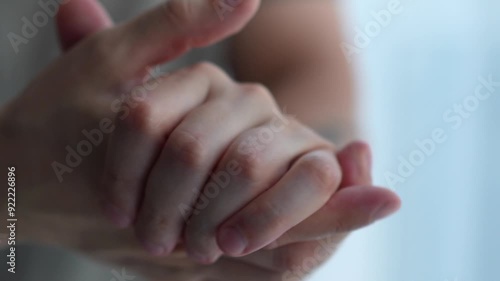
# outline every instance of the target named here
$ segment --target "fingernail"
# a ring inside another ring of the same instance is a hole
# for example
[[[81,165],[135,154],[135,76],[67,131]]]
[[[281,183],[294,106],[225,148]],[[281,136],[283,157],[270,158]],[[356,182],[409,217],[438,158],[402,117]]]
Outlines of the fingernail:
[[[115,206],[113,204],[109,203],[105,203],[103,209],[104,213],[113,224],[120,228],[124,228],[128,227],[131,223],[131,221],[130,217],[126,215]]]
[[[372,217],[373,221],[379,220],[384,218],[388,216],[394,212],[394,209],[390,203],[385,203],[378,208],[372,213]]]
[[[155,256],[160,256],[164,255],[166,251],[165,249],[166,248],[161,245],[149,242],[144,242],[142,243],[147,252]]]
[[[226,227],[221,229],[219,233],[219,237],[218,241],[222,251],[231,256],[238,256],[242,254],[246,248],[248,243],[246,239],[238,229],[234,227]]]

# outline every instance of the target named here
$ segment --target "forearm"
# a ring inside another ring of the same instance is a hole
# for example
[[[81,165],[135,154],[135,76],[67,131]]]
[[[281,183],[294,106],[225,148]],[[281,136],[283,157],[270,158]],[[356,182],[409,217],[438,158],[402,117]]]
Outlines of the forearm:
[[[336,142],[350,139],[355,135],[354,120],[354,101],[351,74],[348,64],[340,48],[342,36],[335,6],[329,1],[318,0],[314,1],[274,1],[264,2],[260,11],[248,27],[232,41],[232,52],[237,78],[243,81],[250,81],[263,83],[271,89],[280,107],[286,108],[287,113],[294,115],[301,121]]]
[[[271,89],[279,105],[289,114],[293,115],[302,122],[314,129],[324,136],[331,140],[342,143],[352,138],[356,135],[354,111],[354,100],[353,91],[351,85],[349,71],[345,68],[343,68],[329,64],[323,64],[323,65],[311,63],[298,66],[269,81],[266,81],[267,86]]]

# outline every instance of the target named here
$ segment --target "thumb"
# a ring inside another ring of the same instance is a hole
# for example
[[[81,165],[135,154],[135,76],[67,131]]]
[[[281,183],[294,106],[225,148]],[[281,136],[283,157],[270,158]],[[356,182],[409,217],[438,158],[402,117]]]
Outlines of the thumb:
[[[293,228],[286,233],[276,241],[266,247],[272,249],[295,242],[316,240],[334,235],[334,239],[342,240],[348,232],[367,226],[377,220],[384,218],[397,211],[400,207],[401,203],[399,197],[392,191],[385,189],[371,186],[371,154],[369,146],[361,142],[354,142],[349,145],[336,154],[342,168],[343,176],[342,182],[339,189],[322,208],[310,217]]]
[[[112,21],[105,10],[97,0],[72,0],[67,3],[61,5],[56,17],[57,27],[60,41],[63,51],[67,51],[75,45],[81,40],[89,35],[98,31],[112,26]]]
[[[261,0],[170,0],[165,3],[126,23],[112,30],[110,35],[115,39],[114,45],[119,47],[114,53],[115,59],[112,61],[119,62],[121,66],[114,66],[120,73],[120,79],[130,79],[142,74],[147,68],[173,59],[185,53],[194,47],[204,47],[215,43],[237,32],[245,26],[255,13]]]

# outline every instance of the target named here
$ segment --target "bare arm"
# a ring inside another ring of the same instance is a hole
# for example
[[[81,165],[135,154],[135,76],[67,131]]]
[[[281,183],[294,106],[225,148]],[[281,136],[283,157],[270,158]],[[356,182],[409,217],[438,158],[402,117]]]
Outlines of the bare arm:
[[[342,39],[335,5],[330,0],[316,0],[302,1],[298,0],[274,1],[267,0],[263,2],[258,14],[243,31],[232,41],[232,57],[238,79],[261,82],[270,88],[282,108],[286,108],[287,112],[297,116],[299,120],[314,128],[327,137],[343,142],[354,134],[353,109],[353,99],[350,75],[348,65],[339,47]]]

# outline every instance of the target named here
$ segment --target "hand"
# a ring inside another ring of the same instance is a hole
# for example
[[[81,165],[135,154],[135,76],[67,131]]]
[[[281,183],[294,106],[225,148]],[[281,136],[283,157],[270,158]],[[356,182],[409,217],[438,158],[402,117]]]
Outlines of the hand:
[[[129,93],[140,87],[148,87],[142,83],[149,68],[159,63],[168,61],[184,53],[193,47],[202,47],[222,39],[240,30],[256,11],[259,0],[244,0],[221,21],[214,8],[212,1],[189,1],[173,0],[133,20],[114,27],[104,11],[94,0],[75,0],[62,6],[58,15],[58,25],[65,53],[40,74],[21,95],[2,108],[0,128],[3,166],[15,165],[20,172],[18,185],[23,187],[22,192],[44,191],[53,186],[91,188],[98,187],[110,132],[115,129],[114,119],[122,117],[130,99]],[[194,71],[200,74],[203,66]],[[185,102],[195,101],[193,96]],[[175,104],[170,104],[169,108],[176,108]],[[102,190],[93,190],[97,195]],[[138,120],[131,116],[128,120]]]
[[[397,196],[388,190],[371,186],[371,156],[369,148],[366,144],[356,142],[346,147],[337,154],[338,161],[343,168],[343,178],[339,189],[318,212],[289,231],[279,239],[264,249],[245,257],[232,261],[233,266],[220,267],[216,277],[211,277],[223,281],[232,279],[222,276],[251,276],[260,278],[251,278],[247,280],[271,280],[294,281],[306,280],[309,274],[332,256],[340,245],[350,232],[366,226],[395,212],[400,207],[400,202]],[[239,266],[234,265],[234,262],[241,262]]]
[[[288,230],[309,217],[322,207],[338,187],[341,178],[339,166],[334,156],[334,146],[297,122],[280,113],[269,91],[259,85],[236,83],[214,65],[202,64],[169,74],[140,103],[118,115],[108,148],[102,188],[105,193],[104,204],[108,215],[118,226],[127,227],[133,224],[140,240],[149,252],[159,256],[169,254],[182,239],[191,258],[203,263],[212,263],[223,254],[234,256],[243,256],[262,248],[275,240]],[[294,211],[294,216],[286,215]]]
[[[194,110],[202,108],[197,96],[180,97],[173,94],[159,95],[159,88],[166,87],[169,91],[173,85],[187,93],[196,92],[213,98],[212,108],[205,111],[221,113],[219,118],[226,116],[223,111],[217,112],[221,105],[215,101],[224,100],[228,107],[236,108],[237,99],[247,98],[262,107],[241,106],[241,111],[258,108],[263,111],[258,114],[248,113],[248,119],[240,119],[245,125],[236,120],[227,123],[231,130],[224,130],[219,137],[224,139],[211,140],[213,151],[207,162],[212,161],[212,165],[205,163],[201,167],[208,173],[207,167],[226,167],[213,163],[218,150],[219,156],[232,155],[222,153],[227,148],[231,148],[231,133],[234,139],[250,130],[259,131],[258,120],[267,125],[259,129],[272,128],[274,117],[289,122],[282,134],[277,134],[277,140],[281,137],[287,140],[283,147],[268,146],[273,156],[281,157],[282,162],[270,163],[269,169],[287,174],[271,188],[272,177],[278,178],[280,174],[263,171],[263,180],[254,183],[249,179],[247,186],[251,192],[267,191],[261,195],[269,194],[269,198],[279,198],[280,194],[284,194],[296,200],[310,196],[308,204],[293,210],[299,214],[295,217],[278,216],[272,209],[268,221],[254,221],[262,225],[275,223],[279,219],[286,219],[275,227],[261,233],[250,231],[244,232],[255,236],[251,240],[254,244],[239,254],[216,242],[215,231],[221,222],[218,214],[213,215],[208,209],[219,204],[209,204],[207,208],[188,225],[185,242],[188,249],[196,259],[196,255],[193,251],[203,250],[201,261],[212,261],[220,255],[219,246],[228,254],[235,255],[247,254],[269,244],[289,229],[309,217],[322,207],[337,187],[340,176],[338,164],[333,156],[333,146],[320,138],[295,121],[287,119],[275,111],[268,92],[260,87],[236,84],[215,67],[204,64],[187,70],[180,71],[168,77],[158,86],[157,90],[148,94],[149,102],[143,102],[135,108],[130,108],[129,115],[123,120],[119,117],[126,113],[123,107],[117,113],[109,108],[122,92],[138,86],[147,67],[181,54],[189,45],[200,46],[207,44],[238,30],[254,11],[256,1],[248,1],[241,4],[235,12],[222,23],[203,13],[208,10],[206,1],[196,6],[201,10],[191,9],[197,17],[189,17],[190,21],[183,25],[175,24],[176,21],[165,20],[164,9],[157,9],[129,23],[113,28],[101,31],[81,41],[64,35],[64,28],[62,38],[65,46],[71,49],[35,81],[20,98],[13,101],[4,111],[4,130],[12,133],[10,139],[4,140],[14,147],[26,147],[32,151],[31,155],[38,155],[41,162],[33,163],[28,158],[15,160],[27,171],[33,171],[31,180],[39,185],[53,183],[53,171],[45,170],[47,166],[54,168],[54,159],[68,159],[68,153],[62,147],[77,147],[81,144],[80,133],[86,128],[101,128],[101,132],[109,131],[114,125],[110,120],[116,118],[116,127],[110,142],[106,170],[117,168],[119,174],[111,170],[111,180],[121,179],[117,176],[127,175],[133,178],[125,181],[128,185],[127,191],[136,192],[136,197],[132,196],[131,205],[139,214],[136,226],[141,224],[141,214],[145,214],[145,227],[139,229],[138,236],[143,238],[163,239],[162,232],[166,230],[157,227],[158,222],[150,219],[159,217],[139,209],[138,195],[144,186],[136,184],[142,179],[140,174],[146,173],[152,158],[167,159],[163,153],[150,153],[162,145],[158,136],[169,137],[166,142],[168,145],[172,135],[178,127],[169,132],[167,123],[176,117],[184,123]],[[90,186],[96,186],[104,152],[103,147],[99,147],[78,167],[67,168],[71,171],[59,169],[59,176],[72,176],[64,178],[65,183],[83,181]],[[244,213],[252,212],[262,206],[263,199],[244,193],[234,204],[256,199],[233,217],[252,218]],[[173,104],[168,98],[182,98],[179,108],[172,107],[174,117],[167,118],[160,114],[172,114],[172,112],[154,111],[148,111],[159,104]],[[209,122],[214,115],[205,115],[201,113],[185,126],[191,130],[194,124],[205,121],[213,127],[214,123]],[[314,170],[299,178],[302,168],[312,163],[325,165],[327,169]],[[127,194],[121,190],[113,192],[117,185],[107,182],[108,200]],[[147,169],[133,169],[132,173],[121,173],[121,168],[130,169],[130,161],[120,161],[127,157],[134,160],[141,159],[137,166]],[[181,177],[176,180],[183,181],[198,180],[202,185],[192,185],[200,190],[204,183],[195,177],[204,174],[195,168],[194,177]],[[90,9],[95,9],[91,1],[73,1],[67,10],[82,5]],[[293,189],[309,185],[307,181],[311,181],[311,186],[319,189],[319,194],[298,189],[297,195]],[[316,182],[314,175],[318,171],[327,176],[325,182]],[[132,132],[136,128],[140,130],[149,130],[143,139]],[[102,19],[91,23],[101,24],[99,28],[107,27],[108,21]],[[121,209],[112,216],[121,225]],[[102,139],[94,134],[93,141],[107,142],[104,133]],[[190,150],[180,149],[181,155],[188,156],[193,155]],[[194,221],[203,215],[211,215],[208,220],[202,219],[198,224]],[[181,167],[188,161],[174,161],[174,167]],[[196,244],[205,239],[209,241],[208,248]],[[282,205],[284,212],[294,206],[280,203],[274,207]],[[183,1],[170,1],[168,5],[182,6]],[[145,141],[147,145],[139,147],[133,140]],[[259,157],[247,158],[241,163],[251,163],[247,159],[267,159]],[[124,148],[130,148],[126,155],[118,153]],[[171,27],[164,30],[163,25],[155,23],[164,22]],[[133,222],[134,211],[131,217],[123,225]],[[184,10],[170,7],[168,12]],[[236,92],[234,96],[228,96],[227,90]],[[171,249],[173,243],[169,240],[170,245],[160,245]],[[96,27],[92,25],[87,31],[95,31]],[[202,32],[211,36],[198,37]],[[116,44],[119,50],[109,49]],[[292,167],[288,172],[287,165],[293,163]],[[146,195],[145,200],[156,197]],[[228,164],[222,157],[220,163]],[[153,247],[152,252],[157,253],[157,247]],[[295,161],[291,161],[290,155],[295,156]],[[247,170],[252,172],[249,168],[262,168],[247,166]],[[152,177],[152,173],[148,178],[148,185]],[[216,199],[224,197],[222,192]],[[87,75],[80,77],[80,71]],[[140,232],[149,227],[150,231]],[[217,89],[216,85],[222,85],[221,89]],[[302,184],[292,184],[300,180]],[[174,224],[174,234],[178,226]],[[171,226],[167,225],[167,230],[172,230]],[[164,249],[162,253],[167,253],[169,249]],[[260,184],[255,187],[250,185],[256,183]],[[218,239],[225,242],[231,239]],[[166,148],[176,147],[169,144]],[[197,142],[188,142],[191,146]],[[63,82],[59,77],[66,77]],[[174,178],[164,177],[170,181]],[[291,192],[283,192],[291,188]],[[101,63],[95,68],[96,62]],[[59,101],[56,106],[53,101]],[[187,203],[193,203],[189,198]],[[176,19],[183,18],[176,15]],[[148,115],[154,113],[161,115]]]
[[[243,281],[264,280],[298,281],[305,280],[309,273],[314,270],[333,255],[341,243],[350,232],[358,228],[363,227],[396,211],[399,206],[399,200],[394,194],[387,190],[371,186],[370,165],[371,160],[369,148],[364,143],[353,143],[336,154],[342,167],[346,167],[340,189],[330,199],[327,204],[312,217],[306,220],[286,233],[273,245],[265,248],[247,256],[236,258],[224,256],[215,263],[209,266],[202,266],[190,263],[183,254],[184,250],[181,245],[175,250],[171,257],[165,258],[152,258],[138,253],[118,251],[107,253],[106,258],[127,268],[141,273],[152,280],[164,280],[167,275],[170,280],[209,280],[226,281],[239,280]]]
[[[42,72],[21,95],[3,107],[1,111],[0,138],[5,148],[1,162],[21,165],[30,176],[20,179],[28,186],[85,181],[89,184],[96,184],[100,169],[109,132],[114,126],[110,123],[117,114],[127,94],[141,84],[149,68],[159,63],[168,61],[186,52],[189,48],[209,45],[240,30],[256,11],[259,0],[244,0],[230,13],[225,14],[224,22],[220,20],[210,1],[184,1],[176,0],[152,10],[133,20],[114,27],[103,9],[94,0],[73,0],[61,6],[58,16],[58,25],[62,44],[66,52]],[[32,155],[37,155],[37,161],[32,161]],[[92,144],[88,147],[89,138]]]
[[[166,255],[173,249],[184,231],[184,242],[190,255],[201,262],[212,263],[221,253],[220,248],[227,254],[236,256],[245,255],[265,246],[322,207],[339,186],[341,178],[340,168],[334,156],[334,146],[298,122],[280,114],[268,90],[258,85],[236,83],[214,65],[201,64],[174,73],[163,79],[156,90],[151,92],[125,119],[117,118],[108,148],[102,188],[110,217],[120,226],[127,227],[134,223],[139,239],[153,255]],[[235,245],[236,241],[223,230],[229,226],[246,236],[246,245]]]

